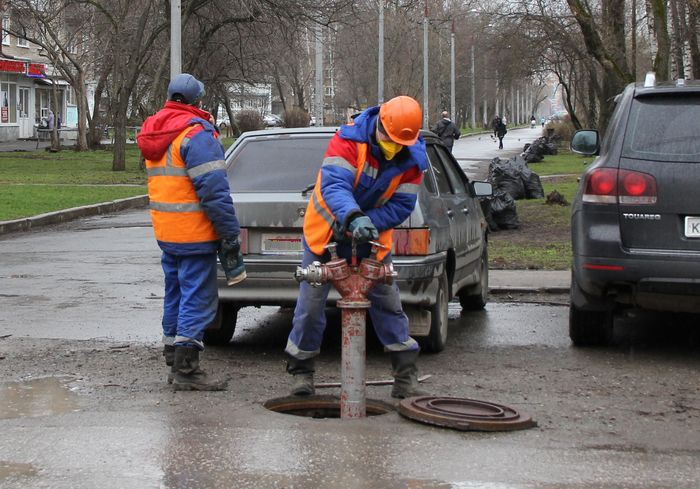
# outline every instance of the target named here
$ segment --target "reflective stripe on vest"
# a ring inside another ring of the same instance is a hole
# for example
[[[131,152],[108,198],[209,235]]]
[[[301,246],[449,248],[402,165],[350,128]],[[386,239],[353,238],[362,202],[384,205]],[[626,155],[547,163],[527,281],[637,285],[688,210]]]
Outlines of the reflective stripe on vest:
[[[306,242],[312,252],[318,255],[322,255],[326,246],[332,237],[332,227],[336,220],[326,203],[321,194],[321,173],[319,171],[313,193],[307,206],[303,229]],[[367,163],[368,144],[364,143],[357,143],[357,151],[356,168],[340,157],[333,157],[324,159],[323,166],[331,165],[354,170],[355,174],[353,185],[353,190],[357,188],[361,175],[364,174],[374,179],[378,175],[378,170]],[[407,193],[417,193],[417,186],[412,184],[399,185],[403,175],[399,174],[392,179],[387,189],[380,197],[374,207],[379,207],[389,201],[397,189],[401,186],[401,191],[407,190]],[[385,247],[377,253],[377,259],[381,260],[390,252],[393,242],[393,229],[389,229],[379,233],[379,237],[377,241]],[[415,192],[408,185],[416,187]]]
[[[191,179],[211,171],[223,168],[223,161],[216,161],[203,164],[188,171],[181,155],[181,148],[190,141],[186,136],[193,127],[188,127],[177,136],[161,159],[157,161],[145,160],[148,179],[149,205],[155,236],[160,241],[172,243],[197,243],[219,240],[212,223],[203,210]]]

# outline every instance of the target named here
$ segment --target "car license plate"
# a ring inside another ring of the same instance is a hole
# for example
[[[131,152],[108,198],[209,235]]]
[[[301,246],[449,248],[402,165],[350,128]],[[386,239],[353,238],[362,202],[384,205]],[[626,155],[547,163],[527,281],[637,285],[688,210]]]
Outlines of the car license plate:
[[[689,238],[700,238],[700,216],[685,216],[685,236]]]
[[[297,254],[302,252],[302,238],[301,234],[263,234],[262,237],[261,250],[263,254]]]

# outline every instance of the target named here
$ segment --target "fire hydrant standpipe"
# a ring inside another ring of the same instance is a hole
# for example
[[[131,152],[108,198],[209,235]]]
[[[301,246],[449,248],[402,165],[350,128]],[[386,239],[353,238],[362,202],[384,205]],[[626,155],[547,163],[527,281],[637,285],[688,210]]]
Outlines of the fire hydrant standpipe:
[[[381,244],[373,242],[370,258],[365,258],[356,267],[356,247],[354,242],[352,248],[352,265],[337,255],[335,242],[326,246],[332,258],[326,263],[315,262],[305,268],[298,267],[294,277],[298,281],[307,281],[311,285],[317,287],[329,282],[340,292],[341,299],[337,301],[337,307],[341,310],[342,326],[340,419],[366,418],[366,312],[371,304],[367,299],[367,293],[377,283],[391,284],[396,275],[391,264],[385,264],[375,259]]]

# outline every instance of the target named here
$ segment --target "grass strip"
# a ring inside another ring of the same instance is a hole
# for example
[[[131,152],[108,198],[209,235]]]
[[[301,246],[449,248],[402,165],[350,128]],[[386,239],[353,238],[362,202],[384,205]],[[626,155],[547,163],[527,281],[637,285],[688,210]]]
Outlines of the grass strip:
[[[548,156],[542,162],[528,164],[529,168],[540,176],[543,186],[545,199],[516,200],[517,212],[521,224],[519,229],[494,232],[490,234],[489,249],[490,269],[531,269],[564,270],[569,269],[571,264],[571,249],[570,226],[571,203],[576,191],[579,177],[593,160],[589,157],[584,157],[561,150],[561,154]],[[545,197],[555,190],[566,199],[567,205],[548,204]]]
[[[0,221],[18,219],[69,208],[101,203],[124,198],[147,194],[146,186],[86,186],[64,185],[14,185],[0,184]]]

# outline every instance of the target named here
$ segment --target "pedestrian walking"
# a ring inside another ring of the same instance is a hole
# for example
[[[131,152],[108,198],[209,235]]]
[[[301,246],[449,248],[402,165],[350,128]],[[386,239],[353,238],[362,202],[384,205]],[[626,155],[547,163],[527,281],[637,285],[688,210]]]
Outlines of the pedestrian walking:
[[[348,260],[351,256],[353,241],[356,246],[358,259],[369,256],[371,249],[370,241],[377,241],[386,247],[377,253],[378,260],[391,264],[392,229],[407,219],[414,208],[424,172],[428,166],[425,144],[420,134],[422,114],[418,101],[406,96],[398,96],[381,105],[367,109],[354,118],[352,123],[341,126],[328,145],[312,196],[307,207],[303,226],[304,244],[302,267],[315,261],[324,262],[331,258],[324,247],[331,241],[337,242],[338,255]],[[402,398],[419,395],[416,364],[420,346],[408,334],[408,319],[402,308],[398,287],[394,284],[376,284],[367,294],[371,304],[369,314],[380,342],[390,354],[394,380],[391,397]],[[331,283],[317,288],[302,281],[293,319],[293,326],[285,350],[288,355],[287,372],[293,375],[292,395],[310,395],[314,393],[314,359],[319,353],[326,324],[325,307]]]
[[[162,251],[161,262],[165,278],[164,307],[162,321],[165,363],[171,367],[168,382],[173,384],[175,390],[225,390],[226,383],[210,379],[200,367],[200,353],[204,348],[203,340],[204,330],[215,320],[218,304],[217,275],[217,251],[230,285],[242,281],[246,275],[238,238],[240,230],[230,193],[224,162],[224,149],[220,142],[211,114],[201,109],[201,100],[205,92],[203,84],[190,74],[179,74],[172,79],[168,87],[168,100],[160,111],[145,120],[136,140],[146,162],[151,218],[156,239]]]
[[[449,113],[447,111],[443,111],[441,115],[442,117],[431,130],[436,133],[451,152],[453,147],[454,141],[460,137],[460,132],[454,123],[449,117]]]
[[[505,121],[505,118],[501,120],[497,126],[497,131],[496,129],[499,145],[499,149],[503,149],[503,139],[507,132]]]
[[[495,115],[495,116],[491,123],[491,127],[493,131],[492,140],[496,140],[498,129],[499,124],[500,126],[501,120],[501,119],[499,115]]]

